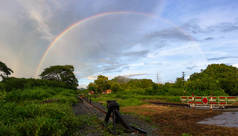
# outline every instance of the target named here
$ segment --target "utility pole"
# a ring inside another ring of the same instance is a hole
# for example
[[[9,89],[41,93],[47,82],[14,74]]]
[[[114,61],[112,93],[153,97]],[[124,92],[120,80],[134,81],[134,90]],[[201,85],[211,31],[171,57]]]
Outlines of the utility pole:
[[[159,83],[159,75],[157,71],[157,83]]]
[[[185,84],[184,86],[185,80],[185,72],[182,72],[182,76],[183,82],[182,80],[183,84],[183,88],[185,94]]]
[[[185,80],[185,72],[182,72],[182,78],[184,82]]]

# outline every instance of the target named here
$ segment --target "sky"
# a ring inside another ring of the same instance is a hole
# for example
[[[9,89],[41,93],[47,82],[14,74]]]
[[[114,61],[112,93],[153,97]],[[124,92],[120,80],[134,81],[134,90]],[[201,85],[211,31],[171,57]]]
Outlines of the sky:
[[[210,64],[214,64],[222,63],[238,67],[238,0],[126,0],[30,0],[0,0],[0,60],[8,65],[15,73],[11,76],[28,78],[31,77],[38,78],[43,69],[52,65],[65,65],[67,64],[75,66],[75,73],[78,79],[80,87],[84,87],[95,79],[100,74],[107,76],[111,79],[116,76],[125,76],[131,78],[144,78],[151,79],[155,82],[173,82],[185,72],[187,78],[193,73],[205,68]]]

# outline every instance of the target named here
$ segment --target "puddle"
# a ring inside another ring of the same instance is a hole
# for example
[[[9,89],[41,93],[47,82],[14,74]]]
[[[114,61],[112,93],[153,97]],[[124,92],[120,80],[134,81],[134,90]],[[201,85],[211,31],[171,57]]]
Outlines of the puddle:
[[[197,123],[201,124],[215,125],[219,126],[232,127],[238,127],[238,112],[224,112],[220,115],[218,115],[211,118],[206,119]]]

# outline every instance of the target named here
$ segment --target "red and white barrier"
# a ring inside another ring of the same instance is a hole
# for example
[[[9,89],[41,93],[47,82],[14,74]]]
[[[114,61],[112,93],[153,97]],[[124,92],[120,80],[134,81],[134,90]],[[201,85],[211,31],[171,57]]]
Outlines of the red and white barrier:
[[[194,107],[193,108],[201,106],[209,106],[210,109],[217,108],[217,107],[220,108],[224,108],[224,107],[232,104],[238,102],[238,97],[236,96],[181,96],[181,98],[180,98],[182,103],[185,103],[190,105],[190,107]]]

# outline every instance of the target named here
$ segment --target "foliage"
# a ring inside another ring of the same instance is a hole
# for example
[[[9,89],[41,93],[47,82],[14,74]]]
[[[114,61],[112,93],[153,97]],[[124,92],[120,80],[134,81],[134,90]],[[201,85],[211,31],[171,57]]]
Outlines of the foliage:
[[[151,79],[134,79],[130,80],[127,84],[127,88],[144,88],[142,89],[148,88],[152,86],[153,86],[154,83],[153,83]]]
[[[93,82],[95,83],[91,83],[88,85],[88,89],[91,91],[95,91],[96,93],[100,93],[106,90],[111,88],[111,86],[109,82],[108,77],[101,75],[99,75],[95,81]]]
[[[73,72],[74,72],[74,67],[71,65],[66,65],[62,66],[58,65],[56,66],[52,66],[48,68],[44,69],[44,70],[40,75],[41,78],[47,80],[54,80],[63,82],[75,89],[77,88],[78,84],[77,78],[76,77]]]
[[[97,92],[97,85],[94,83],[89,83],[88,88],[88,90],[92,91]]]
[[[153,83],[153,81],[149,79],[130,79],[121,77],[117,77],[113,79],[108,82],[108,78],[103,76],[102,80],[89,84],[89,88],[92,90],[97,90],[98,86],[103,86],[112,89],[112,92],[115,93],[119,91],[123,91],[125,93],[149,95],[164,95],[169,96],[169,95],[173,96],[190,95],[194,94],[195,95],[211,95],[215,96],[222,95],[238,95],[238,69],[234,67],[223,64],[211,64],[204,70],[199,73],[195,73],[191,75],[189,79],[186,82],[183,77],[176,79],[175,83],[170,83],[168,82],[163,84],[159,84]]]
[[[0,83],[0,90],[4,90],[8,92],[14,90],[24,89],[29,88],[40,87],[38,86],[45,87],[57,87],[64,88],[75,89],[73,88],[67,84],[63,82],[51,80],[32,79],[19,78],[15,78],[11,77],[12,78],[6,78],[1,82]]]
[[[219,91],[224,92],[230,95],[238,95],[238,68],[231,66],[230,66],[223,64],[211,64],[204,70],[200,72],[202,73],[195,73],[191,75],[186,84],[186,89],[191,92],[192,90],[196,90],[200,92],[210,90],[210,95],[216,95],[215,92]],[[213,91],[216,90],[218,91]]]
[[[88,121],[84,119],[84,117],[79,116],[75,116],[72,110],[72,104],[78,101],[74,90],[59,88],[45,88],[40,87],[36,88],[27,89],[19,90],[14,90],[7,92],[0,91],[2,95],[1,99],[5,99],[0,101],[0,135],[7,135],[28,136],[37,135],[41,136],[48,135],[55,135],[59,136],[64,135],[75,135],[81,131],[83,131],[83,129],[86,125],[90,125]]]
[[[6,64],[0,61],[0,75],[3,80],[4,78],[9,76],[9,74],[10,76],[12,72],[13,74],[13,70],[12,70],[9,68],[8,68]]]
[[[113,92],[117,92],[122,91],[122,89],[119,83],[115,82],[110,82],[110,87]]]

